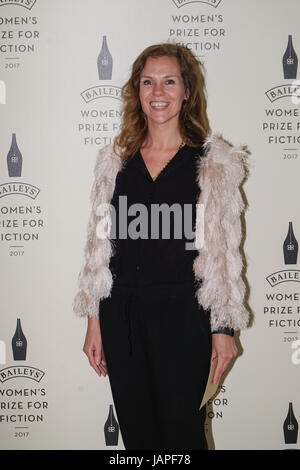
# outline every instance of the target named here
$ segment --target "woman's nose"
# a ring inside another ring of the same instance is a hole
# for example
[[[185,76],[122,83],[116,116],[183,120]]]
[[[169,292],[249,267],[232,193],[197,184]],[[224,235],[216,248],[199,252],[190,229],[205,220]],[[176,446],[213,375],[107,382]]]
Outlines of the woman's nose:
[[[157,96],[157,95],[161,95],[163,93],[162,86],[160,83],[155,83],[153,87],[153,94]]]

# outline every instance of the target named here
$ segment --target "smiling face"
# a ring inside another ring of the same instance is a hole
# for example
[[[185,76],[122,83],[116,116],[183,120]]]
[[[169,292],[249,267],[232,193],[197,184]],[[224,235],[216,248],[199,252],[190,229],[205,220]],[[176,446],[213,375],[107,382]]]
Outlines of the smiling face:
[[[148,58],[141,73],[140,80],[139,97],[143,111],[147,117],[148,125],[160,125],[168,123],[178,126],[179,115],[182,105],[183,100],[187,98],[182,78],[178,61],[174,56],[160,56],[162,57]]]

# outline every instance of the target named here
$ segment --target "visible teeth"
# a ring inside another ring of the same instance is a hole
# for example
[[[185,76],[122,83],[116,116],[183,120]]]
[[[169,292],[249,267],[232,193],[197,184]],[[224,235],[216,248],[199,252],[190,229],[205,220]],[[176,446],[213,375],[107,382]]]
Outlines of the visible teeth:
[[[167,107],[169,105],[168,101],[167,103],[157,102],[152,102],[150,103],[152,107]]]

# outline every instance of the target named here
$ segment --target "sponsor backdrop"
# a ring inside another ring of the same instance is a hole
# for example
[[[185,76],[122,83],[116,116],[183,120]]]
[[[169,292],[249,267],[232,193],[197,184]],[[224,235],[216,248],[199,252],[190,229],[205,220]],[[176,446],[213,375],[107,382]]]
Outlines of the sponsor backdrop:
[[[300,125],[298,63],[300,57],[299,0],[209,0],[0,0],[0,97],[1,101],[0,186],[1,317],[0,324],[0,448],[8,449],[124,449],[108,379],[96,375],[82,351],[87,320],[74,317],[72,304],[77,288],[77,277],[83,261],[83,251],[90,208],[89,199],[95,160],[99,149],[112,141],[120,126],[120,89],[128,76],[133,59],[148,45],[168,40],[186,44],[204,64],[207,82],[209,116],[213,130],[218,131],[235,144],[247,144],[251,152],[250,177],[244,186],[248,207],[243,225],[246,236],[244,245],[249,293],[248,300],[253,316],[251,328],[237,335],[240,354],[209,404],[206,428],[210,449],[299,449],[298,424],[300,420],[300,271],[297,239],[300,240],[299,195],[300,159]],[[186,380],[180,371],[177,380]]]

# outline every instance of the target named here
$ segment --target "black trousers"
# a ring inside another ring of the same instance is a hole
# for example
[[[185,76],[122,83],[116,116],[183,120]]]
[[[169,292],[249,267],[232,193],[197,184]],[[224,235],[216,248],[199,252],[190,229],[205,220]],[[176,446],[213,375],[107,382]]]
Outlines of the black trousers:
[[[206,415],[205,407],[199,410],[209,373],[211,350],[211,334],[209,316],[198,304],[194,294],[194,285],[190,282],[179,284],[136,287],[113,286],[111,297],[101,300],[99,306],[99,317],[103,346],[115,408],[125,449],[161,449],[165,450],[178,449],[207,449],[204,426]]]

